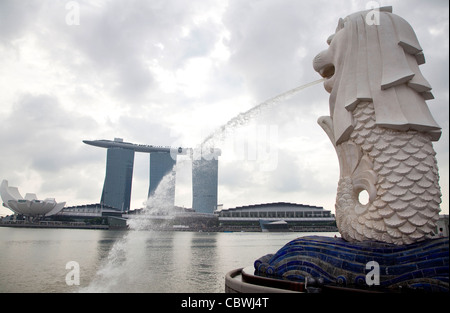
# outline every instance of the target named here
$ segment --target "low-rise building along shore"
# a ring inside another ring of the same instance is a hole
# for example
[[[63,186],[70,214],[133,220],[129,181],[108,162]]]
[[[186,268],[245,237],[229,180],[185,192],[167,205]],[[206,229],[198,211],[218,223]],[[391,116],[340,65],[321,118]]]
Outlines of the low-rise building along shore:
[[[263,231],[337,231],[335,218],[331,211],[325,210],[322,207],[291,203],[281,202],[272,203],[258,204],[225,209],[215,213],[218,217],[220,226],[232,229],[253,230],[261,229]]]

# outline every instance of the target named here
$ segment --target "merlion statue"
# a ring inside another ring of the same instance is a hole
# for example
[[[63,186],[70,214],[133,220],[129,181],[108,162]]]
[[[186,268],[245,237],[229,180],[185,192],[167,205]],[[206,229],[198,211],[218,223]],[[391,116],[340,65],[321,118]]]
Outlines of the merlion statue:
[[[330,116],[321,117],[318,122],[327,133],[335,148],[339,159],[340,171],[336,203],[336,223],[343,238],[324,236],[303,236],[290,241],[275,253],[262,256],[254,262],[254,278],[245,280],[245,289],[250,284],[265,286],[310,292],[358,292],[409,293],[449,292],[449,237],[428,239],[439,216],[441,197],[437,164],[432,142],[439,139],[441,131],[431,114],[425,101],[432,98],[431,87],[418,68],[425,60],[413,29],[405,20],[393,14],[390,7],[372,11],[358,12],[340,20],[335,34],[328,38],[329,48],[314,58],[314,69],[326,78],[325,88],[330,94]],[[370,195],[367,204],[358,195],[364,190]],[[233,283],[225,286],[234,292],[241,289]],[[242,269],[240,280],[252,273]]]
[[[330,116],[320,117],[318,122],[326,132],[335,147],[339,159],[340,171],[336,203],[336,222],[342,237],[350,242],[370,240],[403,245],[427,239],[434,229],[439,216],[441,197],[438,169],[432,142],[439,140],[441,129],[433,118],[425,101],[433,98],[430,85],[420,72],[419,66],[425,62],[423,53],[414,31],[407,21],[392,13],[392,7],[384,7],[376,11],[378,23],[368,23],[367,15],[374,11],[362,11],[340,19],[335,34],[328,38],[329,48],[316,56],[313,63],[314,69],[327,79],[323,85],[329,93]],[[366,190],[369,196],[368,203],[360,203],[359,192]]]

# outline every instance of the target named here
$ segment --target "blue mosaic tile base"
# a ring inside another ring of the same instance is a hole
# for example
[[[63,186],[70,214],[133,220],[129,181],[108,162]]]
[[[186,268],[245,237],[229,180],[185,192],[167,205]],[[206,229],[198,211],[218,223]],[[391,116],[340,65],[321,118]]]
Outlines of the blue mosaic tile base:
[[[429,292],[449,292],[449,238],[439,238],[401,246],[377,242],[369,242],[351,243],[339,238],[316,236],[304,236],[291,241],[274,254],[265,255],[254,262],[255,275],[300,282],[305,282],[305,278],[323,284],[332,284],[360,288],[368,288],[368,282],[376,288],[395,290],[405,288]],[[372,260],[376,262],[379,270],[374,271]],[[374,274],[377,274],[378,281],[374,283]],[[368,275],[369,281],[365,281]]]

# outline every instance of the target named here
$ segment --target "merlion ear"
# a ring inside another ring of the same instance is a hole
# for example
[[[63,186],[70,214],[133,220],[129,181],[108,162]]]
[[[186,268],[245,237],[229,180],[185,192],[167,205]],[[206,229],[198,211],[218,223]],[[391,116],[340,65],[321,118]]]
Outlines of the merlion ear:
[[[335,35],[336,34],[334,34],[330,35],[327,39],[327,44],[330,45]]]
[[[392,13],[393,11],[393,7],[391,6],[382,6],[384,7],[380,7],[379,9],[381,12],[385,12]]]
[[[341,17],[338,22],[338,24],[335,32],[337,32],[343,28],[344,28],[344,21]]]

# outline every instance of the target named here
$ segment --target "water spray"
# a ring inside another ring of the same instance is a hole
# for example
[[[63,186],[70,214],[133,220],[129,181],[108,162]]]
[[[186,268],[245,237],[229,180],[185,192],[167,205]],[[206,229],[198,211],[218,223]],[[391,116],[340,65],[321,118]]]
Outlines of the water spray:
[[[236,126],[243,125],[248,122],[251,118],[255,117],[262,109],[270,106],[280,101],[288,99],[300,91],[307,88],[320,83],[326,80],[326,78],[322,78],[315,81],[302,85],[271,98],[250,109],[245,112],[239,114],[220,127],[204,139],[200,146],[207,144],[211,139],[215,138],[224,133],[227,129],[231,128],[235,128]]]

